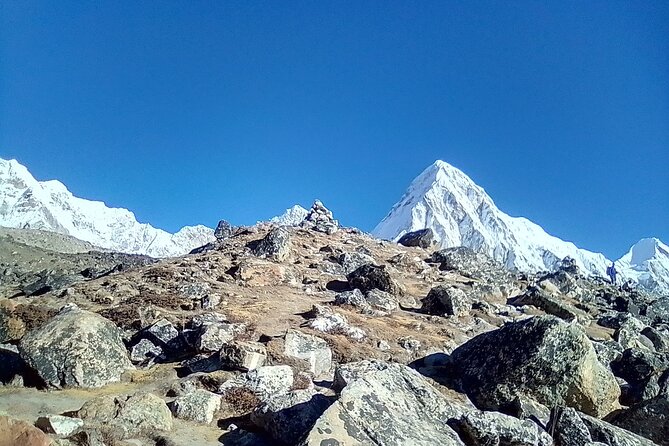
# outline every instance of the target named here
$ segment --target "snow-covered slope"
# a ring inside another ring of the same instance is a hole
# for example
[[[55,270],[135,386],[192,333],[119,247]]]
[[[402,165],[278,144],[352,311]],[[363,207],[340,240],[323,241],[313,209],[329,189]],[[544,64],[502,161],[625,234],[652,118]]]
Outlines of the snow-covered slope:
[[[561,259],[567,256],[573,257],[579,266],[591,274],[604,275],[608,261],[603,255],[578,248],[573,244],[548,234],[538,225],[524,218],[512,217],[499,210],[486,192],[461,171],[445,162],[437,161],[420,174],[411,184],[407,192],[372,232],[380,238],[398,240],[404,233],[430,227],[434,232],[436,240],[441,247],[467,246],[478,251],[484,252],[513,269],[531,272],[553,269]]]
[[[201,225],[182,228],[178,233],[172,234],[137,221],[133,213],[125,209],[107,207],[103,202],[86,200],[73,196],[63,184],[58,181],[37,181],[24,166],[14,160],[0,160],[0,226],[15,228],[26,228],[41,229],[66,234],[100,247],[120,252],[142,254],[158,257],[170,257],[184,254],[213,240],[213,230]]]
[[[288,209],[282,214],[278,216],[272,218],[268,221],[284,226],[297,226],[305,219],[308,214],[308,210],[303,207],[299,205],[295,205]]]
[[[669,247],[657,238],[644,238],[631,247],[630,251],[616,262],[616,268],[620,273],[622,277],[626,279],[630,278],[636,282],[642,287],[648,291],[660,294],[669,295]]]

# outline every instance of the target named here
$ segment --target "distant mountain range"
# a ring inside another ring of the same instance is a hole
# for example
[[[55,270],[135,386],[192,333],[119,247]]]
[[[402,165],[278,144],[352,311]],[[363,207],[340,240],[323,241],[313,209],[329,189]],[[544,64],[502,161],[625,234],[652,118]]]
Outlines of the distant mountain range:
[[[511,217],[498,209],[489,195],[463,172],[443,161],[437,161],[415,178],[404,195],[372,232],[377,237],[396,241],[405,233],[427,228],[433,229],[437,243],[442,247],[466,246],[489,255],[512,269],[531,272],[553,270],[564,257],[571,256],[584,271],[594,275],[605,276],[606,267],[612,263],[604,255],[579,248],[572,243],[550,235],[538,225],[523,217]],[[617,268],[622,279],[631,279],[650,291],[669,293],[669,249],[659,239],[649,238],[640,241],[631,248],[630,252],[617,261]]]
[[[155,257],[168,257],[182,255],[213,240],[213,230],[202,225],[185,227],[176,233],[172,234],[145,223],[139,223],[132,212],[125,209],[107,207],[103,202],[86,200],[75,196],[59,181],[37,181],[24,166],[14,160],[0,160],[0,227],[41,229],[69,235],[99,247],[124,253],[143,254]]]
[[[509,216],[497,208],[489,195],[463,172],[443,161],[437,161],[420,174],[410,185],[406,193],[372,232],[377,237],[396,241],[405,233],[426,228],[431,228],[440,247],[466,246],[488,254],[512,269],[530,272],[553,270],[564,257],[571,256],[583,270],[590,274],[604,276],[606,267],[612,263],[604,255],[586,250],[548,234],[538,225],[524,218]],[[179,256],[214,240],[213,230],[205,226],[186,226],[174,234],[137,221],[133,213],[125,209],[108,207],[102,202],[75,197],[60,181],[37,181],[24,166],[14,160],[0,160],[0,227],[41,229],[68,235],[108,250],[159,257]],[[630,279],[648,291],[669,294],[669,247],[656,238],[646,238],[635,244],[628,253],[616,262],[620,277],[625,280]],[[296,205],[269,221],[283,225],[297,225],[306,217],[307,209]]]

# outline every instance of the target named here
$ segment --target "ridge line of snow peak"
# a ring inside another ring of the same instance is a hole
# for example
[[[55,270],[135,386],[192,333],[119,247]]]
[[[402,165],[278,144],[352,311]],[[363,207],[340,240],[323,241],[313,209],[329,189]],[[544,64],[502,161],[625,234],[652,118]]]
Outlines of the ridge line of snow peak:
[[[535,272],[554,269],[564,257],[571,256],[584,271],[592,275],[605,276],[606,267],[612,262],[602,254],[579,248],[574,244],[560,239],[547,233],[537,224],[523,217],[512,217],[498,209],[489,195],[463,172],[444,161],[437,160],[414,179],[404,194],[372,232],[377,237],[396,241],[405,233],[427,228],[432,229],[436,241],[441,248],[465,246],[487,254],[514,270],[530,272]],[[617,261],[620,275],[623,279],[631,279],[651,291],[669,292],[669,248],[657,239],[643,239],[631,248],[629,253]],[[632,261],[632,252],[644,249],[636,245],[648,244],[647,240],[653,240],[663,248],[654,249],[651,257],[644,251],[645,262]]]
[[[123,208],[114,208],[106,206],[104,202],[88,200],[74,196],[59,180],[37,181],[27,169],[16,160],[5,160],[0,157],[0,226],[19,228],[28,227],[66,234],[100,247],[120,252],[148,255],[154,257],[170,257],[184,254],[213,240],[213,230],[202,225],[185,226],[173,234],[154,227],[148,223],[139,223],[132,212]]]

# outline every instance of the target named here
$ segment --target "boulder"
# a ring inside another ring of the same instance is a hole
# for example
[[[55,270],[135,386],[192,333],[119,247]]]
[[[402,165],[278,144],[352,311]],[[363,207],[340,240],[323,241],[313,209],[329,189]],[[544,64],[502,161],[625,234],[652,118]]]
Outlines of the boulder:
[[[389,313],[394,311],[399,308],[399,303],[397,298],[393,295],[387,292],[382,291],[378,289],[371,289],[366,294],[365,299],[373,309],[380,310],[380,311]]]
[[[149,364],[163,355],[163,350],[148,339],[139,339],[141,340],[130,349],[130,358],[133,363],[138,364]]]
[[[652,398],[660,392],[659,380],[664,371],[669,368],[669,359],[661,354],[640,349],[628,349],[622,352],[621,357],[613,361],[610,365],[614,375],[624,379],[629,385],[623,389],[622,403],[628,405],[636,404],[644,400]]]
[[[669,296],[661,297],[650,304],[647,309],[646,315],[652,323],[652,325],[661,324],[669,324]]]
[[[348,274],[347,278],[351,288],[358,288],[364,293],[374,289],[378,289],[394,295],[401,295],[402,293],[399,285],[390,275],[385,266],[379,266],[371,264],[365,264]]]
[[[92,424],[112,432],[115,438],[122,439],[145,434],[153,434],[157,431],[168,431],[172,429],[172,416],[170,410],[162,399],[152,393],[139,393],[132,395],[115,396],[111,395],[101,396],[88,401],[77,411],[77,416],[85,421],[87,425]]]
[[[633,348],[654,350],[654,347],[650,341],[641,334],[646,327],[646,325],[638,319],[628,314],[623,313],[620,320],[620,325],[616,330],[614,334],[614,339],[616,339],[623,349]]]
[[[589,431],[593,442],[600,442],[612,446],[656,446],[654,442],[633,433],[627,430],[622,429],[607,422],[584,414],[579,415]]]
[[[233,389],[244,388],[248,389],[261,398],[264,399],[270,396],[289,392],[293,386],[294,380],[294,373],[292,367],[285,365],[280,365],[276,366],[264,366],[251,370],[245,374],[225,382],[219,387],[218,392],[224,394]]]
[[[669,400],[666,394],[642,402],[632,407],[617,412],[607,417],[607,421],[617,426],[649,439],[658,444],[664,446],[669,445]]]
[[[10,307],[13,305],[8,301],[4,301],[2,306],[0,308],[0,343],[3,343],[20,340],[24,335],[26,331],[26,326],[23,320],[19,317],[15,315]]]
[[[398,243],[404,246],[411,247],[418,247],[426,249],[432,246],[434,239],[434,234],[431,228],[427,228],[421,230],[410,232],[403,235],[398,241]]]
[[[338,365],[335,369],[332,387],[336,392],[340,392],[350,383],[364,376],[369,373],[381,370],[385,370],[390,367],[390,363],[378,360],[362,360]]]
[[[122,340],[122,332],[110,321],[95,313],[82,310],[75,306],[66,306],[62,311],[41,327],[25,335],[19,346],[21,356],[31,368],[35,370],[48,386],[58,388],[65,386],[80,387],[100,387],[106,384],[119,381],[125,371],[133,368]]]
[[[200,330],[196,345],[198,351],[203,352],[217,352],[226,344],[234,340],[236,336],[243,332],[245,328],[245,324],[219,323],[213,323],[211,324],[203,325]]]
[[[354,271],[358,268],[366,264],[373,264],[375,260],[371,256],[363,253],[357,252],[344,252],[337,257],[337,261],[339,265],[343,268],[344,274],[348,274]]]
[[[620,394],[620,390],[613,374],[599,362],[592,344],[582,330],[553,316],[538,316],[513,323],[509,323],[499,329],[481,334],[456,349],[451,356],[457,383],[479,408],[486,410],[502,410],[509,406],[518,396],[523,395],[549,407],[567,405],[596,416],[604,416],[619,407],[617,400]]]
[[[531,305],[544,311],[545,313],[553,315],[569,322],[576,320],[584,324],[589,323],[590,317],[583,311],[569,304],[562,299],[554,297],[537,287],[529,287],[523,294],[510,300],[509,303],[515,306]]]
[[[289,257],[291,250],[291,242],[290,233],[288,229],[284,227],[278,227],[269,231],[264,238],[256,242],[253,242],[250,246],[253,254],[259,257],[271,259],[279,262],[283,262]]]
[[[488,412],[474,411],[465,414],[459,419],[451,423],[456,429],[467,445],[475,446],[502,445],[527,446],[553,446],[553,439],[535,423],[528,420],[522,420],[497,412]]]
[[[422,306],[421,310],[426,313],[434,315],[449,315],[460,316],[468,314],[472,307],[472,303],[464,292],[458,288],[450,286],[441,285],[432,288],[424,300]]]
[[[319,376],[328,373],[332,367],[332,352],[326,341],[321,338],[294,330],[288,330],[285,336],[284,349],[283,353],[287,356],[305,360],[307,360],[310,366],[310,370],[314,375]]]
[[[0,446],[47,446],[51,445],[52,441],[48,436],[39,429],[23,421],[13,419],[6,416],[0,416]]]
[[[349,305],[355,307],[359,309],[363,312],[371,312],[371,305],[367,301],[364,294],[357,288],[352,290],[342,292],[337,294],[334,301],[335,305]]]
[[[306,446],[343,445],[408,445],[416,446],[447,445],[464,445],[457,434],[444,422],[452,418],[459,418],[462,414],[462,410],[430,385],[423,377],[413,370],[400,364],[387,364],[386,368],[365,373],[360,378],[352,380],[343,389],[338,400],[328,408],[316,422],[301,445]]]
[[[171,409],[175,417],[184,420],[208,424],[212,422],[215,414],[219,409],[221,405],[221,396],[203,389],[196,389],[176,398],[171,404]]]
[[[84,421],[79,418],[68,417],[59,415],[49,415],[38,418],[34,425],[39,428],[44,432],[53,435],[57,438],[67,438],[79,432],[84,426]]]
[[[253,370],[264,365],[267,358],[267,352],[265,346],[259,342],[232,341],[222,347],[219,353],[221,364],[227,368],[245,371]]]
[[[312,390],[298,390],[285,394],[272,396],[251,413],[251,421],[264,430],[274,439],[285,444],[294,444],[296,439],[303,437],[313,426],[316,421],[332,403],[334,398],[317,393]]]

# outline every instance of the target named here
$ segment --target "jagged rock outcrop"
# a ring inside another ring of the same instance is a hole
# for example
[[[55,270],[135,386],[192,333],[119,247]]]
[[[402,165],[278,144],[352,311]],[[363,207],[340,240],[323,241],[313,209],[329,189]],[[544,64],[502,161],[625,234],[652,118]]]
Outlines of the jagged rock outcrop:
[[[566,405],[596,416],[603,416],[618,408],[617,400],[621,392],[612,373],[599,362],[593,346],[583,331],[552,316],[538,316],[518,322],[507,324],[499,329],[479,335],[456,349],[451,357],[458,384],[479,408],[486,410],[500,410],[510,405],[518,395],[524,395],[550,407]]]
[[[282,262],[286,260],[290,254],[291,249],[290,234],[286,228],[282,227],[273,229],[262,239],[254,243],[251,247],[253,254],[259,257],[272,259],[279,262]]]
[[[366,444],[392,445],[409,444],[416,446],[439,445],[465,445],[458,436],[444,421],[462,415],[462,408],[447,399],[433,388],[416,372],[403,365],[395,364],[385,364],[382,368],[364,374],[348,383],[342,391],[338,400],[324,412],[301,444],[303,446],[315,446],[345,444],[359,445]]]
[[[464,291],[456,287],[440,285],[431,289],[427,296],[423,299],[422,308],[423,312],[434,315],[450,315],[459,316],[468,314],[472,307],[472,303]]]
[[[66,306],[56,316],[41,327],[25,335],[19,346],[21,356],[31,368],[35,370],[48,386],[58,388],[66,386],[79,387],[99,387],[119,380],[125,371],[133,368],[122,340],[121,331],[110,321],[94,313],[82,310],[75,306]]]

